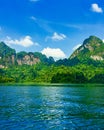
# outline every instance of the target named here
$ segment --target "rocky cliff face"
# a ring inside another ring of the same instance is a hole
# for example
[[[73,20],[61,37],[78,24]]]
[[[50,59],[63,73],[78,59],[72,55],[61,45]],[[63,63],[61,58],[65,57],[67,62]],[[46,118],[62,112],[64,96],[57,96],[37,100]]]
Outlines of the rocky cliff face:
[[[73,61],[75,60],[73,59],[77,59],[79,62],[83,63],[87,63],[92,62],[90,63],[95,62],[104,62],[104,44],[102,40],[94,36],[90,36],[88,39],[84,40],[83,44],[77,49],[76,49],[70,57],[69,59]]]
[[[40,62],[40,60],[37,56],[36,58],[33,53],[28,53],[24,52],[16,53],[17,52],[13,49],[7,46],[5,43],[1,42],[0,45],[0,68],[4,68],[8,66],[17,65],[25,65],[23,64],[29,65],[33,65]]]
[[[36,64],[40,62],[40,59],[39,58],[35,58],[34,55],[26,55],[21,59],[17,59],[17,64],[20,65],[27,64],[28,65],[32,65]]]

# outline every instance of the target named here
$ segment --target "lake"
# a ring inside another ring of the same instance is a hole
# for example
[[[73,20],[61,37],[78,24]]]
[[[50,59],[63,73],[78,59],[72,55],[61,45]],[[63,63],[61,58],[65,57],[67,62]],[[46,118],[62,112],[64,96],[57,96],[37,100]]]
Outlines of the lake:
[[[85,130],[90,130],[104,129],[104,86],[102,85],[89,86],[77,85],[68,85],[62,86],[64,85],[57,86],[53,85],[55,86],[0,86],[0,130],[74,130],[78,129]]]

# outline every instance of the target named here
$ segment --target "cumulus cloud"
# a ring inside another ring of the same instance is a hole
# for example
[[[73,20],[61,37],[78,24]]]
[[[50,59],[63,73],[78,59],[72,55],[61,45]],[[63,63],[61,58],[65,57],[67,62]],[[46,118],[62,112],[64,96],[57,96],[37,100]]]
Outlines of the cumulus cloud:
[[[36,41],[36,43],[33,42],[31,37],[29,36],[25,36],[25,37],[18,40],[19,39],[14,39],[14,40],[10,37],[8,35],[4,41],[6,43],[10,45],[12,44],[19,45],[24,47],[28,47],[33,45],[38,46],[39,45]]]
[[[82,44],[77,44],[77,45],[73,47],[73,51],[74,51],[80,47],[81,45]]]
[[[104,44],[104,39],[102,40],[103,42]]]
[[[66,38],[66,35],[61,33],[59,34],[56,32],[55,31],[51,37],[50,36],[46,37],[45,41],[48,41],[46,40],[50,39],[54,41],[58,41],[63,40]]]
[[[102,13],[103,13],[103,11],[101,7],[99,7],[99,5],[95,3],[91,5],[91,8],[93,12]]]
[[[65,53],[60,49],[58,48],[52,48],[46,47],[48,48],[44,48],[41,52],[41,53],[46,55],[48,57],[52,56],[55,60],[67,58],[66,57]]]

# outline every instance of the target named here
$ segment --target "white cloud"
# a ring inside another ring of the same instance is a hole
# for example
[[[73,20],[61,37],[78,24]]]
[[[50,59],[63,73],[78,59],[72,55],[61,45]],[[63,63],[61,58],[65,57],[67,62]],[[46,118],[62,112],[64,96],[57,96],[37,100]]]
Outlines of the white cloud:
[[[14,39],[14,40],[10,37],[8,35],[4,41],[6,43],[10,45],[12,44],[19,45],[24,47],[28,47],[33,45],[38,46],[39,45],[36,41],[36,43],[33,42],[31,37],[29,36],[24,36],[26,37],[19,39],[21,40]]]
[[[67,36],[63,34],[59,34],[55,32],[52,37],[52,40],[56,40],[54,41],[60,40],[64,40],[66,37]]]
[[[53,36],[49,37],[51,36],[46,37],[45,41],[48,41],[46,40],[50,39],[54,41],[58,41],[63,40],[66,38],[66,35],[61,33],[59,35],[56,31],[55,33],[54,31]]]
[[[46,55],[48,57],[52,56],[55,60],[67,58],[66,57],[65,53],[60,49],[58,48],[52,48],[46,47],[48,48],[44,48],[41,52],[41,53]]]
[[[95,3],[91,5],[91,8],[93,12],[102,13],[103,13],[103,11],[101,7],[99,7],[99,5]]]
[[[104,38],[102,41],[104,42]]]
[[[33,16],[32,16],[29,18],[35,21],[37,20],[37,18]]]
[[[82,44],[77,44],[77,45],[73,47],[73,51],[74,51],[80,47],[81,45]]]
[[[30,0],[30,2],[38,2],[40,0]]]

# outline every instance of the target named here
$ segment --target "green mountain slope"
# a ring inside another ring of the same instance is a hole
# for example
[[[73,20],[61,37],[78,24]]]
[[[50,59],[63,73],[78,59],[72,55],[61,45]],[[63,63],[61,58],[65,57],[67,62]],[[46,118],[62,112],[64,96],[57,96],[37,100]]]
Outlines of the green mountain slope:
[[[4,42],[0,42],[0,64],[4,66],[6,66],[10,65],[15,64],[16,51],[13,49],[7,46]]]
[[[0,57],[8,56],[15,55],[16,54],[15,50],[7,46],[4,42],[0,42]]]
[[[85,64],[93,64],[97,65],[95,64],[100,64],[104,63],[104,44],[102,40],[95,36],[90,36],[88,39],[84,40],[83,44],[77,49],[76,49],[72,55],[70,56],[69,60],[76,64],[80,63]]]

